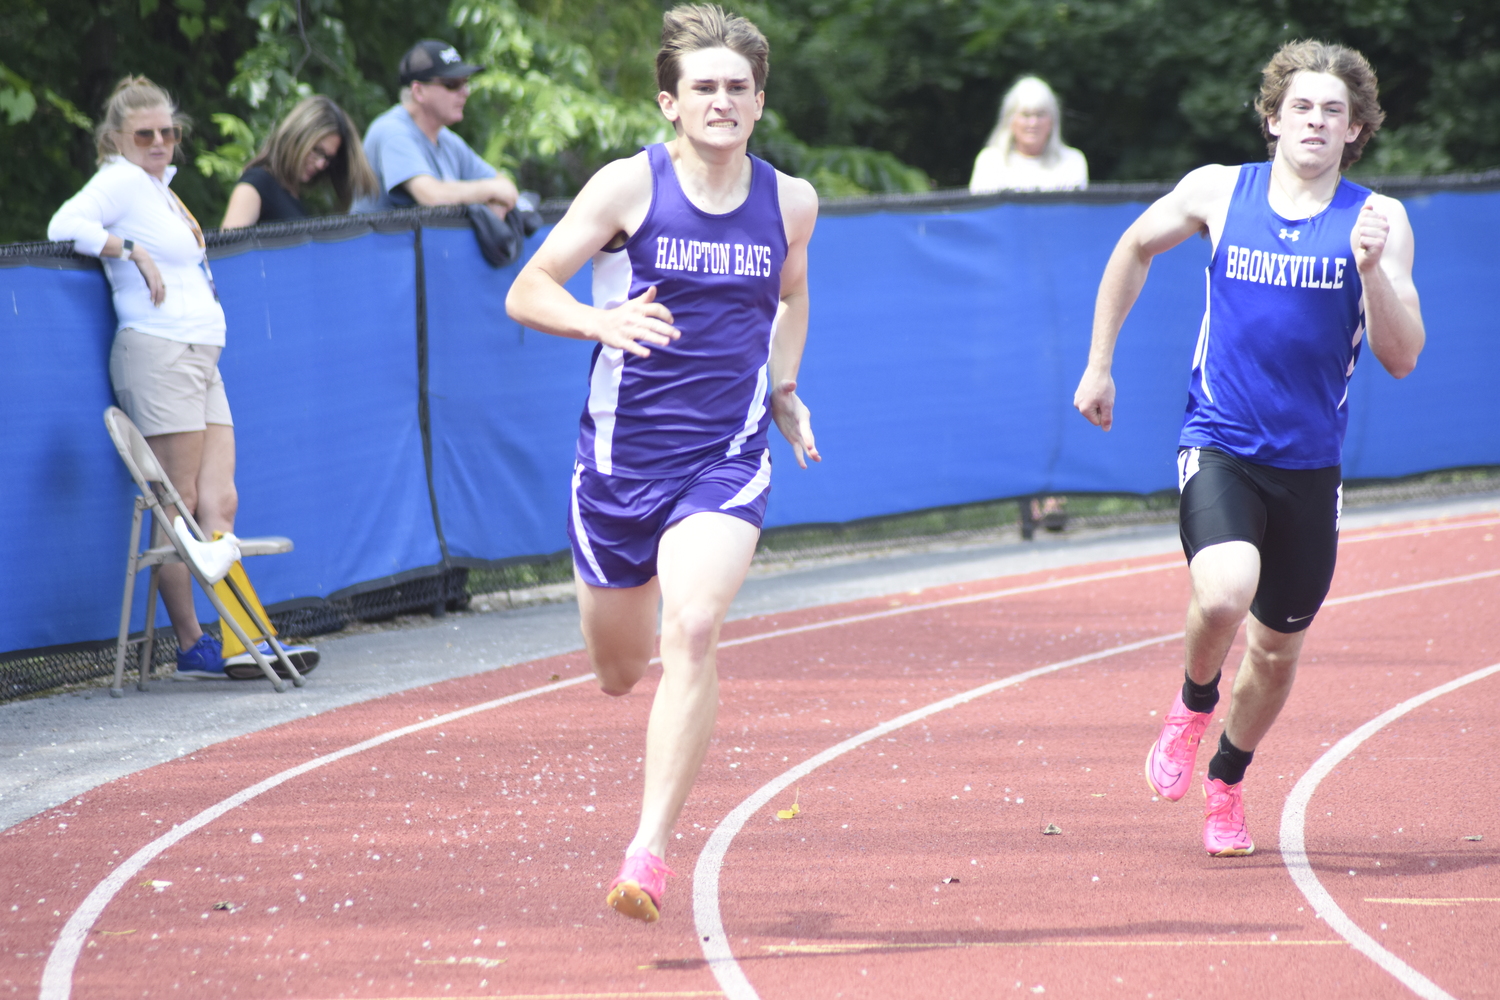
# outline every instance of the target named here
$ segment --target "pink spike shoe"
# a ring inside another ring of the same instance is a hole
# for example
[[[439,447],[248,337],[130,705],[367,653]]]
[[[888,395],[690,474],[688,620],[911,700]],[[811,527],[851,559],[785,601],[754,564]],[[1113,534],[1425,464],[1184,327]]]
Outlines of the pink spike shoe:
[[[1217,857],[1247,856],[1253,853],[1254,845],[1246,825],[1242,795],[1242,782],[1231,785],[1207,776],[1203,785],[1206,802],[1203,842],[1209,855]]]
[[[665,878],[677,874],[667,868],[664,861],[643,847],[626,856],[616,880],[611,885],[606,904],[624,916],[650,923],[659,921],[661,900],[664,892]]]
[[[1145,775],[1153,790],[1168,801],[1179,801],[1185,794],[1190,784],[1202,735],[1212,718],[1213,712],[1203,713],[1193,712],[1186,707],[1179,690],[1169,711],[1159,738],[1151,747],[1145,763]]]

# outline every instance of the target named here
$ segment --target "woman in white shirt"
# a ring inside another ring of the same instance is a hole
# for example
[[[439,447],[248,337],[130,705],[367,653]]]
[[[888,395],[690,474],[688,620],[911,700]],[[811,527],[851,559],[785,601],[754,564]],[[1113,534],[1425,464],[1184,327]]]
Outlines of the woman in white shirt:
[[[1039,78],[1027,75],[1016,81],[1004,97],[996,127],[976,158],[970,183],[971,194],[987,194],[1005,190],[1024,191],[1055,191],[1084,189],[1088,182],[1087,162],[1081,151],[1064,145],[1061,134],[1059,102],[1052,89]]]
[[[201,227],[168,185],[177,171],[170,162],[181,147],[182,122],[166,92],[142,76],[121,79],[108,101],[104,118],[95,130],[99,169],[82,190],[61,207],[48,225],[49,240],[72,240],[75,251],[100,257],[112,289],[118,323],[108,368],[118,404],[140,428],[165,471],[204,530],[231,532],[237,508],[234,435],[231,416],[217,362],[225,340],[225,319],[209,270]],[[179,642],[178,677],[226,677],[219,644],[201,629],[194,609],[191,576],[181,563],[161,567],[159,589]]]

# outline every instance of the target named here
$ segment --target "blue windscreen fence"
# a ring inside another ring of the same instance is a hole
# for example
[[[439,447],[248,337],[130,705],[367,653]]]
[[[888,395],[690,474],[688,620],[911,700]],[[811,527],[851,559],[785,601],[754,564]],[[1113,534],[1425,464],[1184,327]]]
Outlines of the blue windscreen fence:
[[[544,557],[563,550],[573,449],[592,345],[527,331],[504,315],[504,297],[520,266],[489,268],[461,216],[449,209],[265,227],[214,237],[214,272],[229,324],[222,366],[236,425],[240,535],[287,534],[296,551],[249,566],[263,600],[274,609],[307,605],[448,570]],[[992,197],[920,196],[828,205],[810,249],[812,320],[799,391],[811,407],[823,463],[803,472],[777,434],[768,526],[837,522],[1045,492],[1151,493],[1174,487],[1174,448],[1203,301],[1207,242],[1195,238],[1159,258],[1119,340],[1115,429],[1105,435],[1075,414],[1070,401],[1087,354],[1095,286],[1116,239],[1160,188],[1105,188],[1068,196]],[[105,433],[100,414],[113,402],[106,367],[116,319],[98,262],[38,243],[0,248],[0,332],[9,362],[0,368],[0,458],[9,475],[0,508],[0,657],[110,638],[117,628],[133,488]],[[1486,238],[1500,226],[1500,192],[1489,182],[1400,188],[1418,239],[1416,276],[1430,341],[1415,374],[1397,383],[1366,352],[1352,384],[1345,478],[1389,478],[1445,468],[1500,464],[1500,438],[1489,417],[1488,388],[1500,382],[1497,324],[1484,294],[1496,271]],[[587,267],[568,286],[587,302],[590,277]]]

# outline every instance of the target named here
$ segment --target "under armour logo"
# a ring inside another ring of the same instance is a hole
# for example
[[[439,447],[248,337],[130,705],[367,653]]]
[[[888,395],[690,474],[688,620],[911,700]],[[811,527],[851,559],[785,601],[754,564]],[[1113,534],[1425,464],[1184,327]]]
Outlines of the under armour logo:
[[[1295,230],[1288,231],[1285,227],[1279,230],[1279,238],[1296,242],[1299,238],[1300,234],[1300,230]]]
[[[440,57],[445,63],[450,64],[461,62],[461,57],[454,47],[450,46],[440,53]]]

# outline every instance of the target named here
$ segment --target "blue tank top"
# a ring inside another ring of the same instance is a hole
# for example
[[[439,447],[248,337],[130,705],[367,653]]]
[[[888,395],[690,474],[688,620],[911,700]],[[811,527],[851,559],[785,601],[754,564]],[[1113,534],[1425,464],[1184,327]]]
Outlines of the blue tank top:
[[[1186,418],[1180,437],[1182,447],[1212,446],[1251,462],[1286,469],[1310,469],[1339,465],[1347,423],[1347,391],[1363,338],[1362,283],[1352,257],[1349,237],[1370,190],[1342,179],[1330,204],[1313,218],[1284,220],[1270,208],[1270,162],[1241,165],[1223,231],[1207,268],[1207,303],[1194,356]]]
[[[787,248],[774,167],[751,155],[751,185],[745,202],[731,212],[717,215],[698,210],[683,193],[665,145],[647,147],[653,185],[652,204],[640,228],[619,249],[602,251],[594,257],[593,296],[595,307],[611,308],[655,285],[656,299],[670,311],[681,338],[666,346],[650,345],[647,359],[602,344],[595,348],[577,452],[578,462],[600,474],[642,479],[685,477],[717,459],[764,450],[769,423],[768,360],[780,292],[780,275]]]

